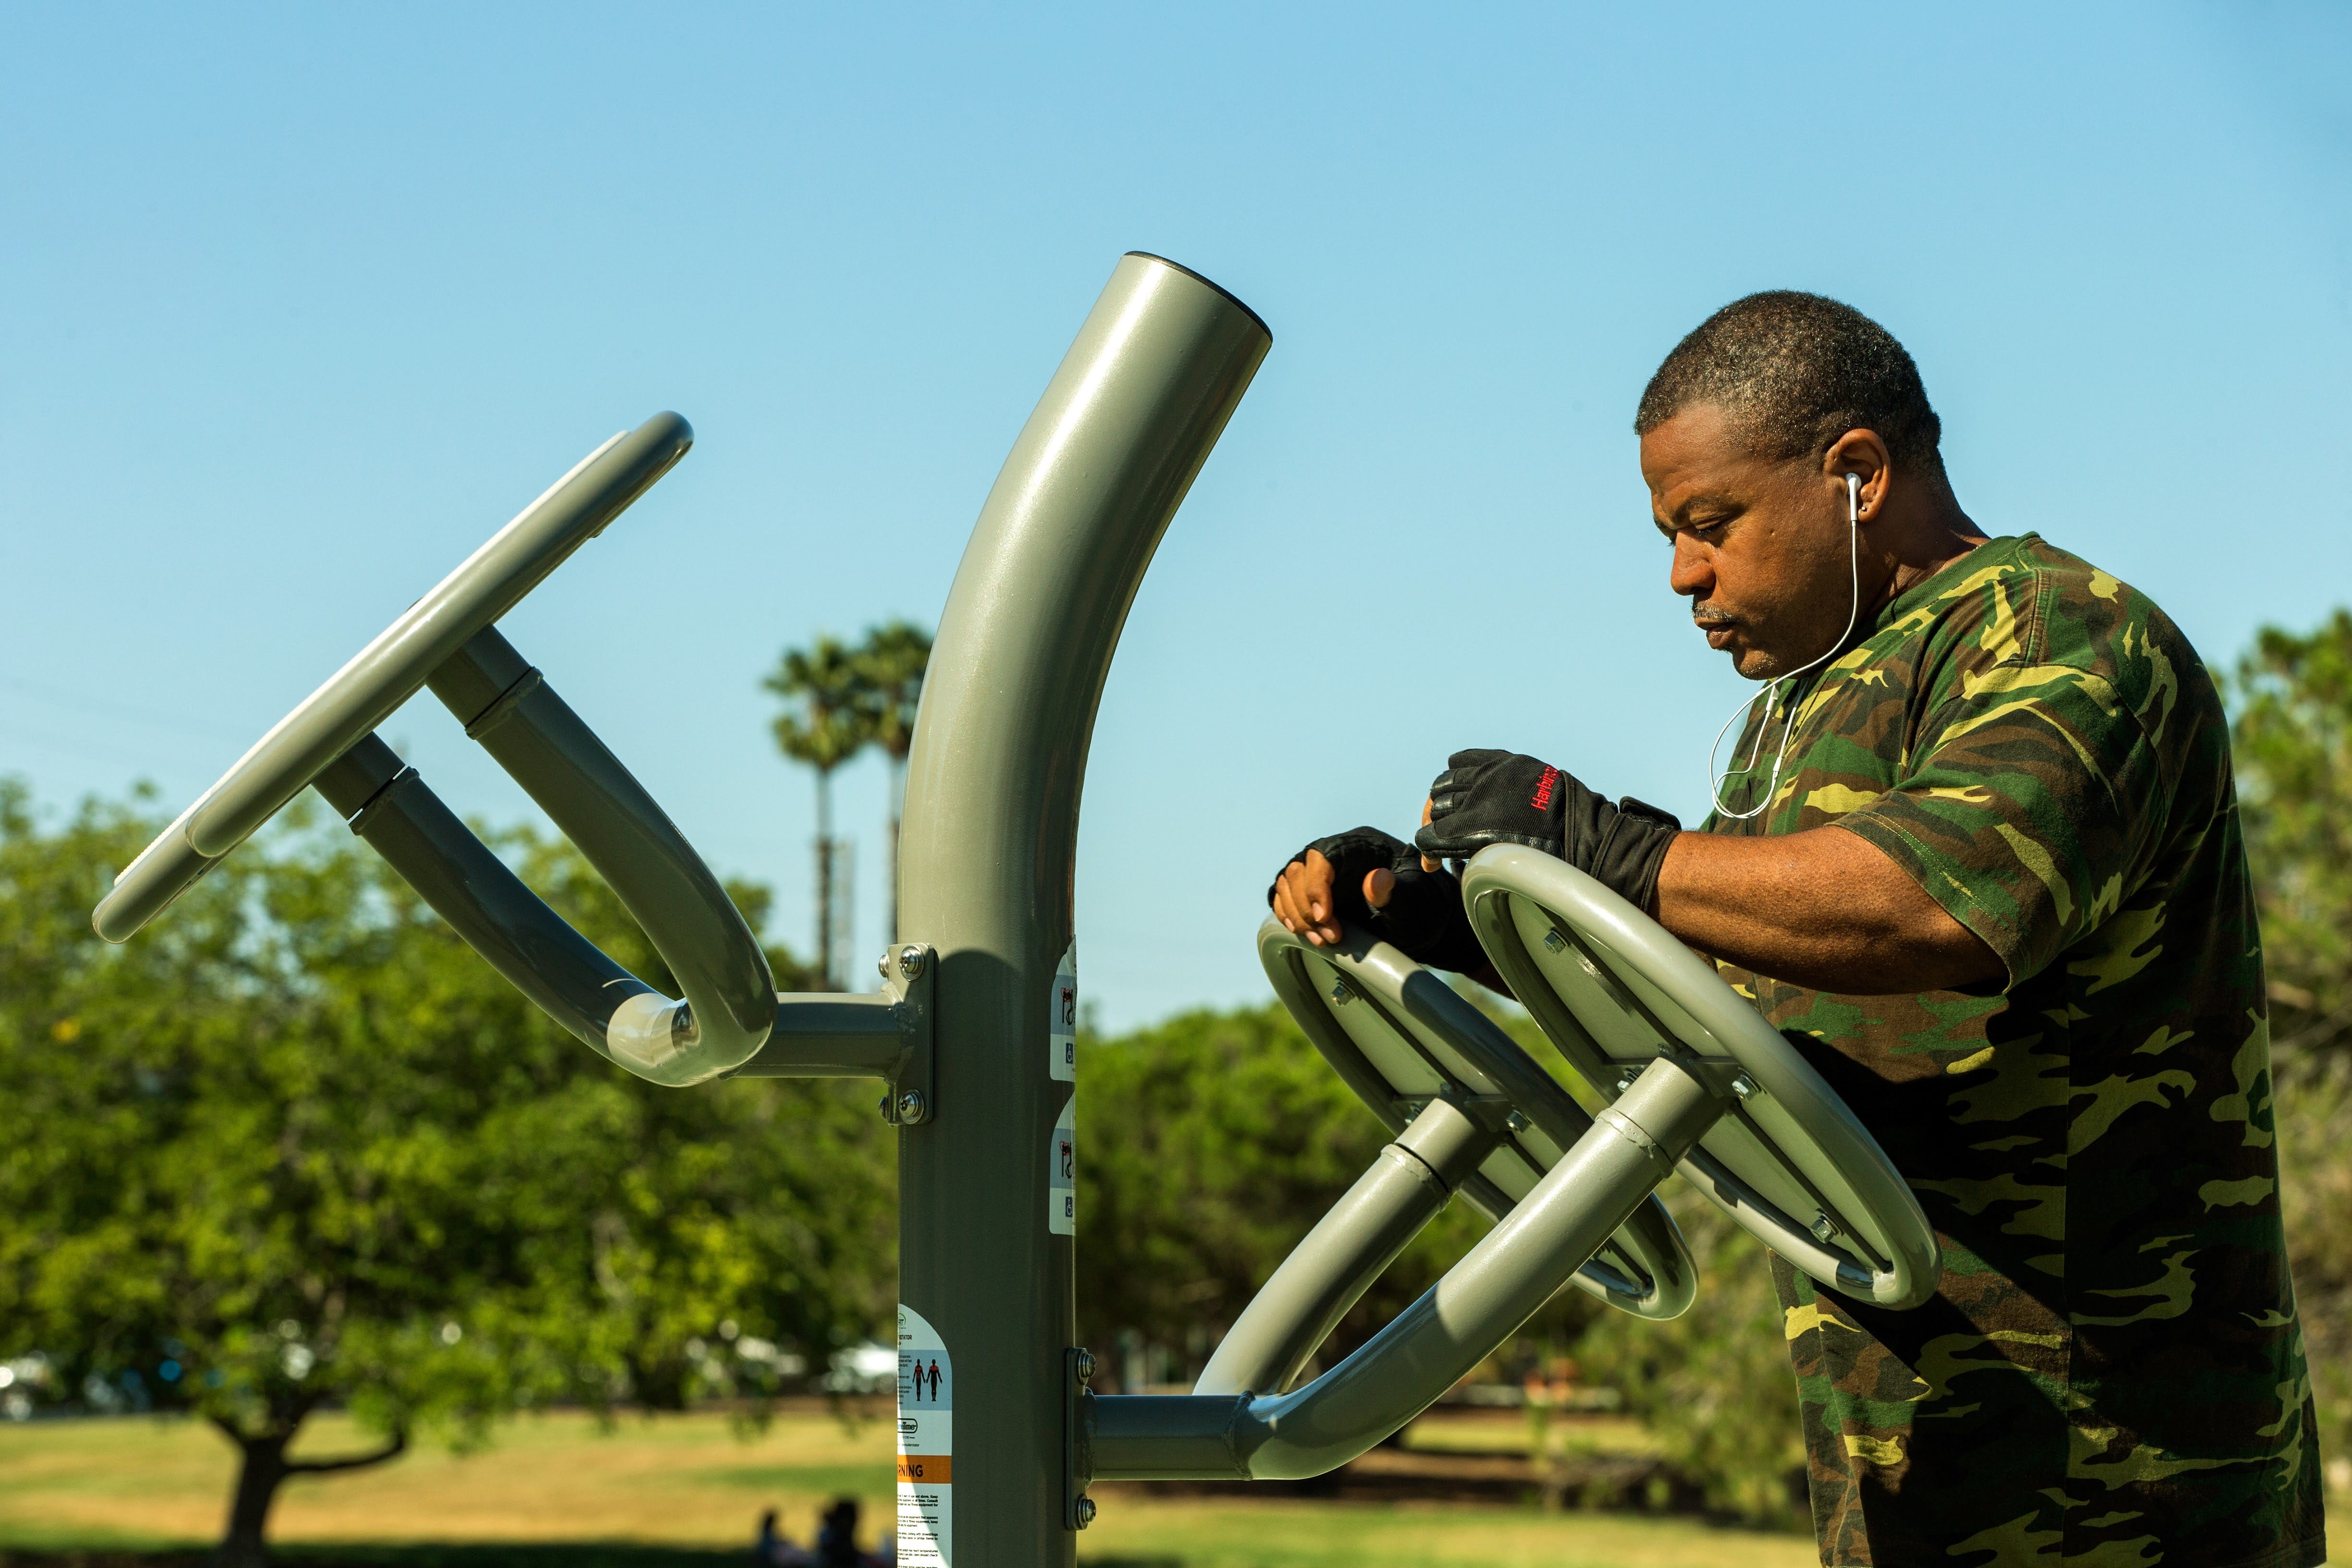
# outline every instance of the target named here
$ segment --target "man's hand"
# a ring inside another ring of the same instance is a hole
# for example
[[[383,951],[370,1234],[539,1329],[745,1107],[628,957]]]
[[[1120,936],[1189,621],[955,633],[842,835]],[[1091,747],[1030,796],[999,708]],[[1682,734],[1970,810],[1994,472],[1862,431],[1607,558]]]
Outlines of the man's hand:
[[[1317,841],[1293,858],[1268,890],[1269,906],[1286,929],[1316,946],[1331,946],[1341,939],[1343,922],[1361,925],[1418,963],[1475,976],[1501,989],[1470,927],[1457,879],[1449,873],[1423,870],[1412,847],[1377,829],[1364,827]]]
[[[1331,862],[1320,850],[1309,847],[1301,858],[1288,864],[1274,884],[1270,902],[1274,913],[1288,930],[1318,946],[1332,945],[1340,939],[1340,919],[1334,896],[1337,874]],[[1357,893],[1368,909],[1378,910],[1387,905],[1395,886],[1395,874],[1383,866],[1363,873]]]
[[[1681,826],[1672,815],[1628,797],[1614,806],[1564,771],[1532,757],[1494,750],[1455,752],[1432,785],[1417,843],[1426,868],[1444,858],[1465,858],[1496,843],[1524,845],[1567,860],[1647,912],[1654,905],[1659,868]]]

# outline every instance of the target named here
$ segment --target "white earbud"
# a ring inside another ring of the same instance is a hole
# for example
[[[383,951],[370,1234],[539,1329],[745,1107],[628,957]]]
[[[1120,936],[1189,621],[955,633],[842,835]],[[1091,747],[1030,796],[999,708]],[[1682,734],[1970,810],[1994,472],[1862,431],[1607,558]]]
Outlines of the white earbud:
[[[1796,718],[1793,705],[1787,717],[1769,781],[1762,800],[1746,811],[1733,812],[1721,801],[1721,785],[1728,777],[1753,772],[1769,721],[1772,699],[1781,682],[1807,672],[1827,661],[1845,645],[1859,619],[1859,476],[1850,472],[1845,477],[1849,500],[1851,601],[1849,620],[1844,630],[1821,656],[1796,670],[1774,679],[1762,695],[1766,712],[1747,762],[1718,774],[1712,769],[1716,752],[1731,724],[1750,710],[1755,699],[1742,703],[1720,729],[1710,749],[1708,769],[1712,778],[1711,795],[1717,813],[1728,820],[1746,820],[1760,815],[1772,805]]]

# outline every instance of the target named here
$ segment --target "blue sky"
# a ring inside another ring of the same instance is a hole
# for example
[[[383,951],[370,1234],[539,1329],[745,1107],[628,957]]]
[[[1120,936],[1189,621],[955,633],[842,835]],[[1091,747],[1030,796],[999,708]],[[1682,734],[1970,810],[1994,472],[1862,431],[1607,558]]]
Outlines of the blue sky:
[[[933,620],[995,469],[1119,253],[1154,249],[1218,279],[1265,316],[1276,343],[1146,580],[1108,690],[1090,768],[1077,888],[1083,981],[1110,1026],[1265,994],[1250,945],[1269,871],[1307,836],[1365,820],[1405,826],[1449,749],[1505,744],[1696,816],[1708,738],[1746,689],[1687,625],[1647,519],[1628,422],[1643,381],[1680,334],[1728,298],[1768,286],[1828,291],[1878,316],[1920,361],[1963,503],[1995,533],[2035,529],[2153,593],[2219,666],[2263,622],[2308,625],[2347,596],[2352,411],[2352,12],[2321,6],[1286,8],[472,7],[9,7],[0,114],[1,763],[55,804],[152,778],[174,809],[381,626],[605,435],[675,406],[700,437],[687,463],[505,624],[721,869],[773,884],[782,937],[806,944],[812,786],[772,751],[760,677],[785,645],[898,615]],[[530,808],[425,698],[385,731],[459,809],[505,822]],[[860,840],[860,952],[879,945],[881,767],[845,774],[841,821]]]

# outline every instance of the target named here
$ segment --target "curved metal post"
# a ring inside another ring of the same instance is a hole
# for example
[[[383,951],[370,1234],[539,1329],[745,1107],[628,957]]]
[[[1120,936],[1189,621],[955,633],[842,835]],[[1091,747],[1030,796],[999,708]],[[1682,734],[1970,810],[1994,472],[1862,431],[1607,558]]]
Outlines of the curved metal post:
[[[1049,1163],[1056,1121],[1074,1092],[1049,1067],[1049,993],[1073,931],[1072,880],[1081,784],[1096,710],[1123,621],[1158,542],[1271,343],[1255,315],[1205,279],[1155,257],[1122,258],[1012,451],[986,501],[942,616],[910,755],[898,887],[901,938],[937,949],[937,1116],[900,1133],[901,1301],[937,1332],[951,1363],[961,1434],[951,1472],[955,1568],[1065,1568],[1075,1560],[1063,1495],[1065,1352],[1074,1342],[1073,1242],[1048,1227]]]

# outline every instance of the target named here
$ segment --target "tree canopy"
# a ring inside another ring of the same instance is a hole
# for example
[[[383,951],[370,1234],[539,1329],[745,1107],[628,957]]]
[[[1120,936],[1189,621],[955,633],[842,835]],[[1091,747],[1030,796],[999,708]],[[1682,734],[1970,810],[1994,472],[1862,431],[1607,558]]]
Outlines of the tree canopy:
[[[39,1356],[50,1371],[41,1395],[102,1408],[184,1408],[210,1419],[244,1451],[226,1557],[254,1562],[289,1439],[322,1404],[347,1405],[395,1448],[415,1430],[472,1441],[499,1413],[550,1400],[676,1407],[702,1394],[761,1394],[793,1354],[816,1359],[882,1325],[894,1290],[889,1144],[858,1085],[752,1079],[676,1091],[641,1083],[584,1051],[502,982],[354,839],[296,826],[231,858],[131,944],[110,949],[89,928],[98,893],[159,825],[130,810],[94,804],[44,832],[20,787],[0,784],[0,1359]],[[669,977],[609,893],[563,847],[510,838],[530,879],[583,931],[656,985]]]
[[[2244,828],[2257,877],[2266,973],[2271,984],[2275,1040],[2287,1050],[2340,1044],[2352,1027],[2352,613],[2342,609],[2308,635],[2266,626],[2239,667],[2233,692],[2238,709],[2233,737]]]
[[[2343,1457],[2352,1438],[2352,613],[2341,609],[2308,634],[2266,626],[2239,665],[2231,692],[2242,812],[2258,896],[2272,1024],[2283,1204],[2292,1268],[2332,1488],[2352,1484],[2352,1468]]]

